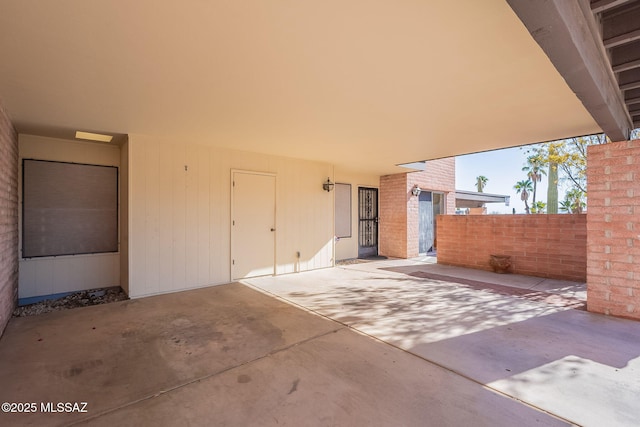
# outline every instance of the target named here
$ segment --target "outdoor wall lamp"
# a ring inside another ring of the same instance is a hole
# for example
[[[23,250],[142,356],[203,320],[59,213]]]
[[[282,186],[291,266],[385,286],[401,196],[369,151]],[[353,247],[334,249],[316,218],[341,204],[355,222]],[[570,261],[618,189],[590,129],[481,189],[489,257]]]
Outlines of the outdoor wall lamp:
[[[326,182],[324,183],[323,184],[323,189],[328,192],[332,191],[334,187],[334,183],[332,183],[328,177]]]
[[[417,197],[418,196],[421,194],[422,190],[418,185],[415,185],[412,189],[411,191],[412,195]]]

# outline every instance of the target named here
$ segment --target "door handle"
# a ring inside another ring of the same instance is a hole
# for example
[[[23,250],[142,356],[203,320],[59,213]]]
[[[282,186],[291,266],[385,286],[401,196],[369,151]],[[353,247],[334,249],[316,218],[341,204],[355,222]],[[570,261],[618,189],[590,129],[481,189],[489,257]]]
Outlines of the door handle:
[[[273,232],[275,231],[275,228],[271,228],[270,231]]]

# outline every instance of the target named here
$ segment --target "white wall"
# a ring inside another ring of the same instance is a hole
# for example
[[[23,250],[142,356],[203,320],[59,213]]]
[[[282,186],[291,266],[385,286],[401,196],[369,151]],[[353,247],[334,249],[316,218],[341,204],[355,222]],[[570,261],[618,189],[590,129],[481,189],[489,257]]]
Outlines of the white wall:
[[[330,164],[220,149],[194,143],[164,140],[142,135],[129,135],[129,292],[131,297],[137,297],[230,282],[230,221],[231,169],[275,173],[276,177],[276,275],[332,266],[334,262],[333,251],[333,194],[322,191],[322,183],[329,177],[333,178],[333,168]],[[256,215],[260,215],[260,207],[256,206]]]
[[[335,169],[335,182],[347,184],[351,184],[352,201],[351,206],[351,213],[352,231],[351,238],[340,238],[335,244],[336,261],[355,258],[358,258],[358,187],[379,188],[379,177],[376,175],[365,174],[338,169]]]
[[[96,254],[20,259],[19,264],[19,298],[53,294],[72,291],[111,286],[118,286],[120,282],[120,253],[107,253],[105,254]],[[19,188],[20,206],[22,206],[22,159],[36,159],[113,166],[120,167],[120,148],[114,145],[50,138],[20,134],[19,139]],[[21,217],[19,223],[22,227]],[[20,241],[20,254],[22,242]]]
[[[379,177],[335,169],[330,164],[220,149],[194,143],[188,145],[182,141],[168,141],[141,135],[132,135],[121,147],[110,145],[25,135],[20,135],[20,161],[25,158],[118,166],[120,173],[120,253],[83,255],[26,259],[20,259],[20,298],[107,286],[121,285],[132,297],[137,297],[230,282],[230,181],[232,169],[275,173],[277,177],[276,202],[276,275],[333,266],[334,259],[356,258],[358,253],[357,234],[357,191],[359,186],[378,187]],[[322,184],[329,176],[334,182],[349,183],[352,187],[352,236],[334,243],[334,194],[322,191]]]

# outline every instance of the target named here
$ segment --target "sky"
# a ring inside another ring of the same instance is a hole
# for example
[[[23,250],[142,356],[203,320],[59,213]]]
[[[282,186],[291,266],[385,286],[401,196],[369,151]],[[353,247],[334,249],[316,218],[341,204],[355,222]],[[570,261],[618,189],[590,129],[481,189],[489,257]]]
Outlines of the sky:
[[[456,156],[456,190],[462,190],[477,191],[475,178],[483,174],[488,180],[483,192],[493,194],[510,195],[510,205],[506,206],[502,203],[494,203],[486,204],[487,213],[511,214],[514,207],[517,214],[525,213],[524,203],[514,189],[516,182],[527,179],[526,174],[522,169],[526,163],[526,147],[511,148],[461,156]],[[537,184],[537,195],[536,200],[547,201],[547,177],[543,174],[542,181]],[[564,196],[564,190],[561,183],[559,189],[559,199],[562,200]],[[529,205],[531,205],[532,199],[532,194],[529,198]]]
[[[502,203],[494,203],[486,204],[488,214],[497,213],[511,214],[514,207],[517,214],[525,213],[524,203],[514,189],[516,182],[527,179],[526,173],[521,170],[526,165],[527,149],[531,146],[525,146],[460,156],[456,156],[456,190],[477,191],[476,182],[476,177],[483,175],[489,179],[483,191],[486,193],[510,196],[510,205],[506,206]],[[546,202],[548,181],[546,175],[542,174],[542,181],[538,182],[536,200]],[[558,198],[560,202],[564,199],[566,191],[570,189],[570,185],[562,177],[561,172],[558,187]],[[640,128],[633,130],[630,140],[640,138]],[[529,198],[529,205],[531,205],[532,199],[532,194]]]

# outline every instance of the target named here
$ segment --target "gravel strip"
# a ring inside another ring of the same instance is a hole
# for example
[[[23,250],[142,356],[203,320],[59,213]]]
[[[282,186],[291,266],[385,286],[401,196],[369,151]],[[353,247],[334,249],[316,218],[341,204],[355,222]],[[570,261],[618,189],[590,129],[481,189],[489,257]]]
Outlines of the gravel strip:
[[[111,287],[109,288],[104,288],[87,290],[74,293],[59,299],[51,300],[44,300],[33,304],[17,307],[13,313],[13,317],[22,317],[38,315],[50,312],[102,304],[126,300],[129,298],[120,287]]]

